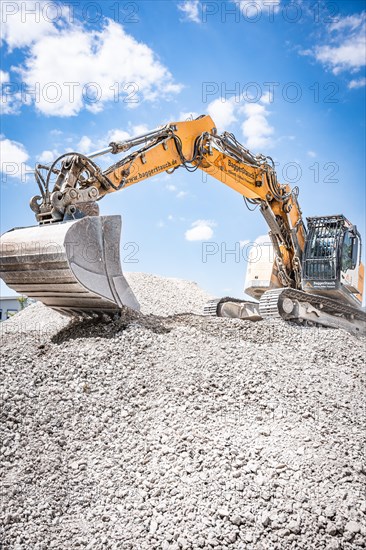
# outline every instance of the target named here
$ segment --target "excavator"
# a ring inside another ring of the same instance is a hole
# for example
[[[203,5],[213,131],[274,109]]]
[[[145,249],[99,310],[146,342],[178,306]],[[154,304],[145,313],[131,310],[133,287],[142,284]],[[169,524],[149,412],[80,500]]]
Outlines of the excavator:
[[[201,170],[231,188],[242,196],[250,210],[258,208],[267,223],[273,255],[272,263],[251,261],[248,268],[250,282],[246,291],[253,300],[244,300],[227,297],[209,301],[203,314],[252,320],[280,318],[293,323],[344,329],[354,334],[365,334],[366,314],[362,307],[365,268],[361,262],[361,237],[357,228],[343,215],[330,215],[303,219],[298,200],[299,190],[278,182],[272,158],[261,154],[254,155],[229,132],[219,134],[210,116],[202,115],[194,120],[169,123],[147,133],[118,142],[113,142],[103,149],[87,155],[76,152],[65,152],[49,165],[36,164],[35,178],[41,193],[29,201],[38,223],[32,227],[16,228],[3,234],[0,241],[0,276],[9,287],[22,294],[33,298],[66,315],[73,316],[115,315],[126,307],[139,311],[139,304],[122,272],[120,257],[121,216],[100,216],[98,203],[105,196],[162,173],[170,174],[182,167],[189,171]],[[103,170],[93,159],[107,154],[117,155],[117,162]]]

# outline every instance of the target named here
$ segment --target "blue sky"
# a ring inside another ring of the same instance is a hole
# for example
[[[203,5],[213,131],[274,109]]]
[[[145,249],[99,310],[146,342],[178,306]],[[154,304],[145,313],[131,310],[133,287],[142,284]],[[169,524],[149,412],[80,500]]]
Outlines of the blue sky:
[[[271,155],[278,164],[278,179],[300,187],[300,202],[305,216],[342,213],[359,226],[364,238],[365,192],[365,1],[320,2],[273,0],[211,2],[187,1],[88,2],[10,1],[1,2],[2,33],[1,54],[2,109],[1,136],[1,231],[36,223],[27,201],[37,190],[33,177],[23,175],[39,160],[48,162],[57,155],[72,149],[86,153],[108,144],[110,140],[137,134],[165,123],[205,113],[210,113],[220,130],[234,132],[238,140],[253,151]],[[238,194],[215,180],[180,169],[172,175],[157,176],[104,199],[100,204],[102,214],[121,214],[123,218],[123,258],[132,250],[127,243],[137,243],[136,263],[125,262],[124,269],[192,279],[215,295],[243,295],[247,244],[266,232],[266,226],[258,212],[249,212]],[[222,262],[220,253],[202,263],[202,239],[217,242],[219,251],[244,246],[240,261],[232,255]],[[115,160],[107,157],[102,167]]]

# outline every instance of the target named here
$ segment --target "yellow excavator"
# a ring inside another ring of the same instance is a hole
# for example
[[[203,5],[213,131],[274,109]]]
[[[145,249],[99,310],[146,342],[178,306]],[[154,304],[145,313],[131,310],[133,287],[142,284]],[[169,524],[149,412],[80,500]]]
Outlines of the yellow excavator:
[[[182,166],[189,171],[202,170],[242,195],[250,209],[258,207],[268,225],[274,260],[264,274],[254,262],[248,267],[252,271],[251,283],[247,291],[256,301],[225,298],[211,301],[205,308],[204,314],[255,320],[278,317],[295,323],[342,328],[354,333],[365,333],[366,314],[361,307],[364,282],[364,267],[361,261],[361,236],[356,228],[342,214],[308,218],[306,227],[298,202],[298,189],[278,182],[272,158],[262,155],[254,155],[237,141],[233,134],[226,132],[219,135],[212,118],[202,115],[196,119],[168,124],[139,136],[120,142],[113,142],[107,147],[86,156],[77,152],[66,152],[49,165],[37,164],[34,174],[41,193],[31,199],[30,206],[35,213],[38,224],[32,227],[16,228],[2,235],[0,243],[0,275],[8,286],[20,293],[36,299],[66,315],[83,316],[118,313],[124,307],[139,309],[138,302],[122,273],[119,251],[121,227],[121,216],[100,216],[98,202],[106,195],[123,189],[163,172],[170,174]],[[93,159],[106,154],[118,155],[117,162],[104,171]]]

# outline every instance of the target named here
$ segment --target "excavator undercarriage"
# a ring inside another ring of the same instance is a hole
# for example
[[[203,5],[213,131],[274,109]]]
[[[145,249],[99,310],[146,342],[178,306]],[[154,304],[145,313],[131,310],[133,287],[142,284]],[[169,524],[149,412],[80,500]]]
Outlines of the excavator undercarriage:
[[[230,298],[209,301],[204,308],[204,315],[231,318],[237,318],[244,320],[256,321],[266,319],[281,319],[299,325],[343,329],[356,335],[366,335],[366,312],[346,304],[342,304],[332,299],[310,294],[294,289],[285,289],[272,289],[265,292],[258,303]]]

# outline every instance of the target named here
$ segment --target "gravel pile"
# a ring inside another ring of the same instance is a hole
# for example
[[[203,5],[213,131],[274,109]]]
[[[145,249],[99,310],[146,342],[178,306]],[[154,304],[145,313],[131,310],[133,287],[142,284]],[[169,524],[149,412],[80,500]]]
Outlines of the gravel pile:
[[[34,338],[37,334],[40,338],[51,335],[66,327],[70,322],[69,318],[45,306],[41,302],[36,302],[14,316],[0,324],[0,328],[2,336],[15,335],[19,338],[25,338],[29,337]]]
[[[141,312],[145,314],[164,315],[171,315],[188,312],[198,314],[202,314],[203,308],[206,302],[213,298],[196,284],[196,283],[176,278],[167,278],[143,273],[131,272],[126,272],[124,275],[139,301],[141,308]]]
[[[244,322],[228,319],[208,319],[182,311],[204,293],[192,284],[169,279],[161,286],[158,278],[133,273],[134,282],[140,284],[143,309],[156,315],[125,314],[119,321],[66,323],[49,333],[2,331],[2,416],[1,421],[2,517],[4,549],[62,549],[226,549],[267,550],[300,549],[348,550],[366,547],[364,352],[366,342],[341,331],[297,327],[278,322]],[[33,323],[55,315],[37,304],[0,326],[21,324],[21,318],[32,313]],[[182,290],[175,298],[181,305],[172,306],[171,288]]]
[[[205,303],[213,297],[200,288],[196,283],[175,278],[165,278],[160,276],[134,272],[123,273],[136,296],[140,304],[142,314],[150,314],[166,316],[182,313],[202,314]],[[40,337],[53,334],[69,324],[69,318],[62,315],[38,302],[30,306],[1,325],[2,332],[7,334],[12,333],[21,334],[25,336],[31,332],[33,337],[36,332]]]

